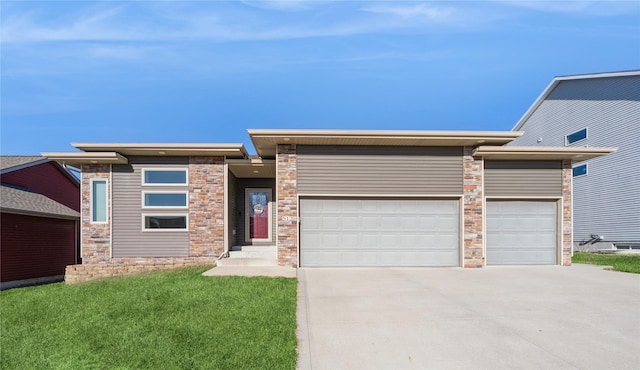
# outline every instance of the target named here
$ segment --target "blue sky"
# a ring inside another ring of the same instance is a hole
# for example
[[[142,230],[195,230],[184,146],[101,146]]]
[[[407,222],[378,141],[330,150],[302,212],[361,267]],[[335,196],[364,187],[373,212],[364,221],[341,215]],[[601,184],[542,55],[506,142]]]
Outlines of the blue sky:
[[[253,152],[246,129],[256,128],[463,130],[509,130],[556,75],[640,69],[640,1],[149,1],[1,1],[1,149],[2,154],[36,154],[46,151],[71,151],[70,142],[184,142],[243,143]]]

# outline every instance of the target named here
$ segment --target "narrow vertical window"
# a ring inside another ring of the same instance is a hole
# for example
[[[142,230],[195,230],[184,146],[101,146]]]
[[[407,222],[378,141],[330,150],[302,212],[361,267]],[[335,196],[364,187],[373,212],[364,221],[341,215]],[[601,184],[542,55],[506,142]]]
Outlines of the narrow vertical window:
[[[91,222],[98,223],[107,223],[107,180],[92,180],[92,201],[91,218]]]

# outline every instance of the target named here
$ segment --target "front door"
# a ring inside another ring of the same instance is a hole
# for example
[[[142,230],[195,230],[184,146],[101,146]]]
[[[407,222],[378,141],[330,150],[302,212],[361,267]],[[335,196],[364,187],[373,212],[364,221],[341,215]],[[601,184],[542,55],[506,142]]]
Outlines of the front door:
[[[271,200],[272,194],[272,190],[268,188],[247,188],[245,192],[245,202],[246,206],[245,215],[246,234],[245,236],[247,241],[256,242],[271,242],[271,209],[272,205]]]

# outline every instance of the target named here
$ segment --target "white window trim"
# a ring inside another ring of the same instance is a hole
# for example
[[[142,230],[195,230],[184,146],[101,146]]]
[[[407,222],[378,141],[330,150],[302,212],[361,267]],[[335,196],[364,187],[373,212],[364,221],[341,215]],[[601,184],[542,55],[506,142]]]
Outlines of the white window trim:
[[[588,139],[589,137],[589,132],[588,127],[584,127],[584,128],[577,130],[569,134],[565,135],[565,146],[570,146]],[[577,133],[584,130],[585,130],[585,138],[569,143],[569,136]]]
[[[575,178],[576,178],[589,175],[589,168],[588,163],[584,163],[582,164],[576,165],[572,167],[572,177]],[[583,174],[577,175],[573,175],[573,171],[575,168],[582,167],[580,166],[585,166],[585,173]]]
[[[185,191],[178,190],[174,191],[169,190],[163,191],[156,190],[150,191],[144,190],[146,191],[142,191],[141,205],[142,209],[188,209],[189,205],[189,192],[185,190]],[[149,206],[145,205],[146,194],[185,194],[185,206]]]
[[[108,178],[95,178],[90,178],[90,187],[89,191],[90,195],[89,206],[89,218],[91,224],[108,224],[110,215],[110,206],[109,202],[110,196],[110,191],[109,182]],[[94,201],[94,182],[105,182],[105,194],[106,198],[105,203],[105,221],[94,221],[94,211],[93,207]]]
[[[142,213],[141,221],[142,231],[145,232],[189,232],[189,213]],[[156,216],[162,216],[181,217],[185,217],[186,228],[182,229],[167,229],[157,228],[149,229],[145,228],[145,217],[149,216],[151,217]]]
[[[189,176],[188,167],[146,167],[141,169],[141,185],[147,187],[147,186],[152,187],[179,187],[188,186],[189,180]],[[145,183],[145,175],[146,171],[185,171],[185,183]]]

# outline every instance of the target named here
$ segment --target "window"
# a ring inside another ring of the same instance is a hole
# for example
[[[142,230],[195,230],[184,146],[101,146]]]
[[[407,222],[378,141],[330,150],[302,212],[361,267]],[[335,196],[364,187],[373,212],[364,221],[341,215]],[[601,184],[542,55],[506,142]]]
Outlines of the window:
[[[616,243],[615,245],[616,249],[621,250],[640,250],[640,244],[618,244]]]
[[[583,128],[585,129],[580,130],[568,135],[565,137],[566,145],[569,145],[587,138],[587,128]]]
[[[144,230],[187,230],[187,215],[143,215]]]
[[[107,179],[91,179],[91,223],[107,223]]]
[[[164,193],[156,192],[143,192],[143,207],[151,208],[151,207],[174,208],[187,208],[187,192],[162,192]]]
[[[142,230],[146,232],[188,232],[189,226],[187,210],[188,206],[188,170],[187,166],[163,167],[154,167],[142,168],[141,173],[142,190],[141,195],[141,206],[143,210],[142,219]]]
[[[581,165],[580,165],[573,167],[572,171],[573,173],[573,177],[581,176],[586,175],[588,171],[587,166],[587,164],[583,164]]]
[[[187,178],[188,178],[186,169],[142,169],[142,175],[143,185],[187,185]]]

